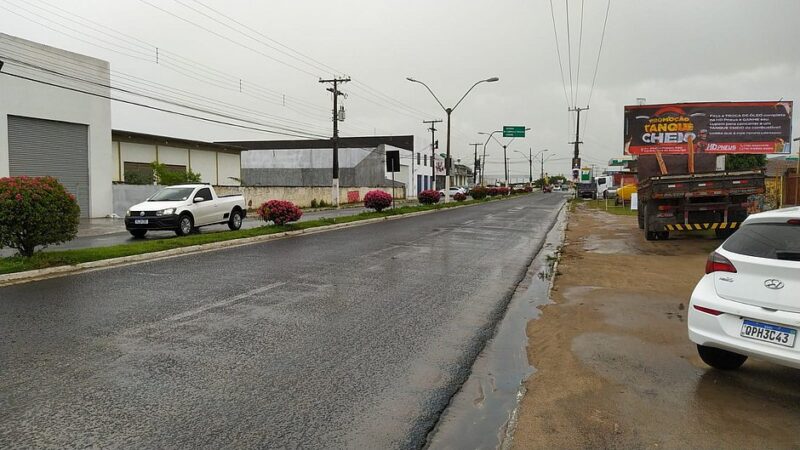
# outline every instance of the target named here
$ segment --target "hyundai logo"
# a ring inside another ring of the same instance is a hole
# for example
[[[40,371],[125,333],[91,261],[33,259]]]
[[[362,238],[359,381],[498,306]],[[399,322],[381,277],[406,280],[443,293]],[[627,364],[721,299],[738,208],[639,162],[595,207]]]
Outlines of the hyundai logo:
[[[780,280],[776,279],[769,279],[764,281],[764,286],[770,289],[777,290],[781,289],[784,287],[784,283]]]

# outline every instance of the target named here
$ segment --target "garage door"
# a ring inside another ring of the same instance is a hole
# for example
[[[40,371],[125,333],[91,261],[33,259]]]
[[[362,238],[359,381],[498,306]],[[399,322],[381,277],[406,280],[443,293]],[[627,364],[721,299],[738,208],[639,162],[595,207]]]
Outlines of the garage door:
[[[81,217],[88,217],[89,213],[88,129],[87,125],[53,121],[8,115],[10,176],[52,176],[58,179],[70,193],[75,195],[81,210]]]

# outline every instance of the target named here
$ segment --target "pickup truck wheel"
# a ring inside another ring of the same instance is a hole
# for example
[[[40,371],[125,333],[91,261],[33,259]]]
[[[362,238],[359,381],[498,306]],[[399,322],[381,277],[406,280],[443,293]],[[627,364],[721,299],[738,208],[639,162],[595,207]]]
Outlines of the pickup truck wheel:
[[[136,229],[132,230],[129,230],[130,234],[135,238],[142,238],[146,235],[148,230]]]
[[[239,230],[242,225],[242,213],[238,210],[234,210],[231,214],[228,224],[229,229],[233,231]]]
[[[179,217],[179,228],[174,231],[179,236],[184,236],[189,234],[193,231],[194,227],[193,219],[189,214],[184,214]]]

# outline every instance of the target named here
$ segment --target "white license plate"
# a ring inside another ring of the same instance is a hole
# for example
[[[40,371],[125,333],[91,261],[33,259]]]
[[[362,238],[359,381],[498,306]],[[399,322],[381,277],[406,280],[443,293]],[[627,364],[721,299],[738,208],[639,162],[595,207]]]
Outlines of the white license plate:
[[[796,339],[797,333],[796,329],[745,319],[741,329],[741,336],[744,337],[771,343],[788,347],[793,347]]]
[[[134,222],[137,225],[147,225],[149,222],[149,220],[147,219],[135,219]]]

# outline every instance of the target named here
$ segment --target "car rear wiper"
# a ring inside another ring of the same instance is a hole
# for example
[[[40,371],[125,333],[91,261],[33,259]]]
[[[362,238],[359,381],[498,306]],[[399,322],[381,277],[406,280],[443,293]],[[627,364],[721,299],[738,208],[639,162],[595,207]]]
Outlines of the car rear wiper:
[[[800,261],[800,252],[782,251],[777,251],[776,253],[777,259],[782,260]]]

